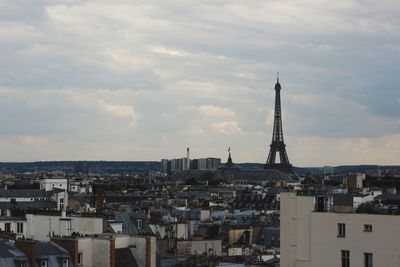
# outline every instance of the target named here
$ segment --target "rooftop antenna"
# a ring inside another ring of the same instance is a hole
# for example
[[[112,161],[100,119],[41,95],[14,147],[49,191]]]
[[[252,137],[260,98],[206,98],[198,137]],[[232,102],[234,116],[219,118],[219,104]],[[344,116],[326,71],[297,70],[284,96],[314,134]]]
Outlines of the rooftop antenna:
[[[279,83],[279,72],[277,72],[277,83]]]

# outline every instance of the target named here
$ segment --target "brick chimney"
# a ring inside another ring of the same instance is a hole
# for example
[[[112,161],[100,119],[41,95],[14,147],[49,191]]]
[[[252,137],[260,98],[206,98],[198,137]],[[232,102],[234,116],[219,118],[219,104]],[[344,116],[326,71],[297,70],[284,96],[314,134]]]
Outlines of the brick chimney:
[[[28,259],[29,265],[31,267],[37,267],[36,262],[36,240],[26,239],[25,240],[19,239],[20,240],[16,240],[15,244],[18,249],[25,253]]]
[[[73,266],[78,266],[78,239],[76,238],[59,238],[55,237],[57,238],[51,238],[51,241],[57,244],[65,249],[69,252],[72,262]]]

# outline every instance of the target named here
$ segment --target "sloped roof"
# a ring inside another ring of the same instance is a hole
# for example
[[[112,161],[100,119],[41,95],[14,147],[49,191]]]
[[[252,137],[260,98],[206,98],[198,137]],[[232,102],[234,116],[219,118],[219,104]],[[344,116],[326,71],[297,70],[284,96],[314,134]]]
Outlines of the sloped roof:
[[[121,249],[116,249],[115,252],[115,266],[118,267],[139,267],[136,260],[133,255],[129,248],[123,248]]]
[[[147,217],[147,215],[143,213],[133,212],[116,212],[115,211],[114,216],[116,220],[122,222],[123,226],[123,233],[125,234],[140,235],[149,235],[153,234],[152,230],[148,224]],[[137,226],[137,220],[142,220],[142,229],[138,229]]]
[[[47,197],[50,195],[45,190],[37,189],[0,189],[0,197],[3,198],[21,198],[40,197],[42,198]]]
[[[21,258],[26,258],[26,256],[23,252],[18,249],[12,241],[8,240],[0,240],[0,258],[16,258],[14,257]]]
[[[0,202],[0,209],[48,209],[57,208],[57,203],[53,201],[47,200],[43,201],[34,201],[28,202],[30,201],[12,202]]]
[[[36,256],[39,257],[54,256],[58,256],[69,257],[69,255],[68,251],[63,248],[55,243],[51,241],[36,241]]]

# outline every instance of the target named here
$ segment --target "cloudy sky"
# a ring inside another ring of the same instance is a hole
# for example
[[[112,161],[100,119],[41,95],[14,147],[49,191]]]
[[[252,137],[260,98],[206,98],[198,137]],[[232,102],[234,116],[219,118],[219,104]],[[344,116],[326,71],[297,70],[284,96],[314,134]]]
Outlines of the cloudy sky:
[[[308,166],[371,163],[376,164],[400,164],[400,4],[398,0],[278,0],[125,0],[11,0],[0,0],[0,161],[73,160],[155,160],[185,156],[186,147],[190,147],[192,157],[217,156],[226,160],[226,150],[230,145],[235,162],[265,162],[272,134],[274,95],[274,84],[278,70],[281,76],[284,133],[290,162],[297,166]]]

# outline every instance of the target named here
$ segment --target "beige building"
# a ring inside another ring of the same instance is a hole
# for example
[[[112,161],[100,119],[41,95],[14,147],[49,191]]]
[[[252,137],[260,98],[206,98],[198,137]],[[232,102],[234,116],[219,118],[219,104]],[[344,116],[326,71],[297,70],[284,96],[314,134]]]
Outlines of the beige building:
[[[69,237],[54,237],[50,240],[65,248],[70,253],[73,265],[73,266],[84,267],[105,267],[128,266],[156,267],[156,259],[157,241],[155,236],[138,236],[118,234],[104,234],[71,236]]]
[[[366,176],[365,174],[360,173],[357,173],[353,174],[349,174],[346,179],[348,189],[358,189],[363,187],[363,181],[365,180]]]
[[[179,240],[177,242],[177,248],[178,254],[182,254],[187,256],[194,255],[212,255],[221,256],[222,254],[222,240],[181,240],[183,241]]]
[[[315,196],[309,196],[297,195],[293,192],[281,193],[281,267],[336,267],[341,266],[348,267],[352,266],[363,267],[389,267],[400,266],[400,215],[387,215],[327,212],[314,212],[316,205]]]

